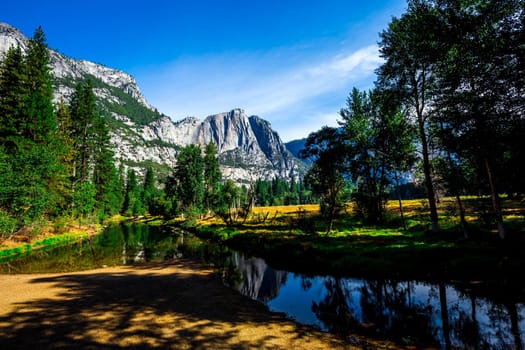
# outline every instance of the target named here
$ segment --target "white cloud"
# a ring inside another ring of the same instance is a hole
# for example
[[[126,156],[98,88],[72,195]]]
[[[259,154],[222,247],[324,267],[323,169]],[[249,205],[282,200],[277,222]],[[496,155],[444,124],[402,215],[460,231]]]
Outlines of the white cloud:
[[[236,107],[244,108],[249,114],[256,114],[268,120],[284,140],[305,136],[327,124],[336,125],[337,111],[343,106],[345,97],[353,86],[371,85],[374,70],[381,62],[377,46],[373,44],[351,52],[343,52],[315,54],[309,53],[302,56],[303,52],[288,49],[264,54],[234,54],[211,57],[200,57],[181,60],[160,68],[151,67],[145,71],[135,74],[148,100],[161,111],[176,119],[191,115],[203,118],[208,115],[229,110]]]

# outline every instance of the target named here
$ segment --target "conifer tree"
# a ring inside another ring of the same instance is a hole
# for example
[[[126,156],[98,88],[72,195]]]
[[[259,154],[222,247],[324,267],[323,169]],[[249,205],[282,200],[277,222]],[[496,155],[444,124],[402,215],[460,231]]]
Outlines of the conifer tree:
[[[70,103],[70,108],[71,119],[73,120],[72,133],[75,142],[74,146],[76,151],[77,156],[74,162],[73,183],[86,181],[89,177],[89,171],[95,151],[93,127],[97,116],[96,100],[93,91],[92,82],[89,80],[78,83],[76,87]]]
[[[142,192],[144,209],[151,214],[158,212],[159,201],[161,196],[161,192],[156,186],[155,174],[152,167],[147,167]]]
[[[411,118],[416,122],[423,163],[423,170],[433,232],[439,232],[440,230],[431,166],[431,148],[429,132],[429,124],[431,119],[435,117],[432,96],[432,89],[436,80],[435,74],[439,51],[436,38],[443,30],[430,1],[410,0],[408,4],[408,11],[399,18],[393,18],[387,29],[380,34],[380,52],[385,61],[378,71],[378,78],[377,85],[384,91],[392,91],[391,96],[400,100],[406,110],[411,111]]]
[[[218,160],[217,155],[217,146],[211,142],[206,145],[204,159],[204,171],[205,193],[204,198],[205,206],[207,210],[212,210],[217,204],[218,196],[220,189],[221,181],[221,177],[222,177]]]
[[[16,148],[16,137],[20,135],[20,130],[22,130],[22,121],[25,117],[25,104],[27,97],[27,82],[22,51],[19,46],[9,48],[0,66],[0,143],[7,147],[5,151]]]
[[[143,204],[141,198],[142,197],[140,187],[139,188],[135,170],[131,169],[128,169],[126,187],[125,196],[124,194],[123,212],[127,215],[132,215],[134,216],[143,214]]]
[[[202,211],[205,190],[204,189],[204,166],[200,147],[196,145],[188,145],[181,150],[177,158],[177,163],[173,175],[176,182],[177,194],[177,198],[179,199],[181,208],[184,211],[188,211],[193,210],[197,212]]]
[[[49,53],[44,32],[41,27],[38,27],[34,34],[33,38],[29,39],[27,53],[25,58],[26,76],[29,93],[27,97],[27,121],[26,130],[27,136],[33,140],[45,142],[51,138],[57,127],[56,117],[54,113],[52,101],[53,99],[53,89]]]
[[[49,64],[48,50],[43,31],[39,28],[29,43],[26,55],[22,55],[20,47],[10,48],[0,69],[0,142],[9,156],[10,170],[13,177],[11,182],[16,192],[6,193],[11,212],[24,220],[31,220],[53,212],[56,206],[57,193],[55,184],[60,175],[58,159],[59,144],[55,140],[54,135],[57,125],[52,103],[53,93]]]

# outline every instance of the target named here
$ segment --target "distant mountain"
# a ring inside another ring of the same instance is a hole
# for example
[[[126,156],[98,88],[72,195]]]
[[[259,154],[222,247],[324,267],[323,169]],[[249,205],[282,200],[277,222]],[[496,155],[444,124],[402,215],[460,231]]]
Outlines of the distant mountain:
[[[300,151],[304,149],[307,138],[302,138],[304,139],[293,140],[286,143],[285,145],[288,150],[291,153],[303,163],[306,167],[310,167],[313,162],[311,159],[305,159],[301,158],[300,153]]]
[[[305,173],[306,167],[288,151],[276,132],[272,130],[270,123],[256,116],[249,116],[241,109],[235,109],[231,111],[209,116],[203,122],[193,116],[174,123],[168,117],[163,117],[145,126],[143,138],[147,140],[161,139],[165,142],[182,146],[190,144],[198,144],[204,146],[211,141],[217,145],[219,159],[224,177],[232,179],[237,182],[249,182],[260,178],[265,179],[298,177]]]
[[[75,85],[81,80],[88,78],[92,80],[100,109],[107,118],[116,157],[119,161],[140,171],[149,165],[164,173],[168,172],[174,166],[179,148],[189,144],[198,144],[203,146],[210,142],[216,143],[218,147],[219,159],[224,176],[240,183],[263,179],[299,177],[306,171],[305,165],[289,152],[277,133],[271,127],[270,123],[257,116],[247,116],[243,110],[235,109],[229,112],[208,116],[204,121],[191,117],[176,122],[147,103],[134,78],[127,73],[88,61],[70,58],[54,50],[49,50],[55,86],[55,101],[62,99],[68,101],[74,90]],[[5,23],[0,22],[0,61],[11,46],[19,45],[24,51],[27,47],[28,39],[17,29]]]

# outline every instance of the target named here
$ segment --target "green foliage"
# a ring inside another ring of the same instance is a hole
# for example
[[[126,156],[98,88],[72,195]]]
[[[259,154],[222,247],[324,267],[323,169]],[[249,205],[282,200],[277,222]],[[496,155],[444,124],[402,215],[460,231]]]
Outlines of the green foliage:
[[[501,238],[505,237],[499,194],[503,192],[515,194],[524,192],[523,179],[525,172],[523,157],[525,123],[522,116],[525,97],[523,59],[525,51],[523,44],[524,14],[522,2],[511,0],[499,1],[485,0],[476,2],[432,1],[409,1],[407,11],[399,18],[394,18],[387,29],[381,33],[380,49],[385,62],[379,69],[378,86],[384,91],[389,91],[412,115],[417,124],[423,160],[423,170],[434,232],[438,229],[436,205],[434,199],[435,175],[431,162],[433,157],[440,156],[446,160],[447,171],[439,173],[453,192],[459,193],[463,184],[453,180],[470,173],[470,190],[485,193],[491,193],[493,209]],[[466,173],[460,168],[469,168]]]
[[[205,206],[208,211],[214,209],[218,204],[221,181],[222,176],[217,156],[217,148],[214,143],[210,142],[205,149],[205,153],[203,161],[204,163],[204,181],[205,185],[204,202]]]
[[[26,105],[29,94],[28,83],[26,73],[26,67],[24,63],[24,57],[19,46],[9,48],[0,66],[0,140],[4,146],[9,148],[16,147],[16,142],[15,137],[20,135],[21,131],[24,129],[27,122],[26,111]]]
[[[315,159],[314,163],[306,176],[305,181],[316,195],[319,197],[321,212],[327,223],[327,234],[330,234],[334,220],[344,205],[343,198],[344,189],[347,188],[346,171],[346,147],[341,130],[336,128],[324,127],[320,131],[310,134],[305,144],[305,148],[302,152],[302,157]]]
[[[409,1],[407,12],[400,17],[392,19],[387,29],[380,34],[380,51],[386,62],[379,68],[377,85],[381,91],[385,91],[401,105],[404,110],[409,111],[409,117],[416,122],[423,163],[423,170],[432,224],[432,230],[435,232],[439,231],[439,224],[430,163],[431,157],[431,146],[428,125],[434,111],[433,107],[432,88],[436,81],[435,71],[436,63],[442,53],[439,49],[438,36],[446,32],[439,20],[437,13],[433,7],[433,2],[424,0],[422,1]]]
[[[123,213],[129,216],[134,216],[141,215],[145,213],[144,204],[142,200],[142,190],[139,186],[137,180],[136,174],[133,169],[129,169],[127,175],[127,179],[125,192],[123,206]]]
[[[60,148],[58,143],[54,141],[54,135],[57,129],[57,123],[52,104],[53,91],[49,65],[49,58],[44,33],[40,27],[29,42],[26,54],[22,54],[20,47],[10,48],[0,66],[0,184],[0,208],[19,220],[20,224],[53,213],[56,207],[59,195],[55,184],[59,182],[63,174],[60,170],[59,161]]]
[[[12,217],[6,212],[2,210],[0,210],[0,237],[7,237],[13,233],[16,229],[18,224],[16,219]]]
[[[73,199],[73,206],[75,215],[79,218],[79,226],[84,218],[92,215],[95,208],[96,200],[95,201],[96,187],[92,182],[88,181],[80,182],[76,187],[72,197]]]
[[[56,117],[52,103],[53,97],[53,89],[49,54],[45,35],[41,27],[38,27],[33,36],[29,41],[25,61],[26,71],[28,82],[29,93],[27,97],[27,109],[26,114],[27,118],[26,133],[29,138],[40,143],[46,143],[54,134],[57,129],[57,124]]]
[[[220,190],[219,195],[219,199],[218,204],[215,209],[215,212],[226,224],[230,225],[236,222],[237,216],[237,209],[240,205],[239,206],[240,194],[240,190],[231,179],[227,179],[225,183]]]
[[[204,176],[204,164],[200,147],[195,145],[190,145],[183,148],[180,152],[177,158],[177,163],[172,176],[173,181],[169,184],[175,185],[174,189],[169,190],[175,193],[182,211],[194,211],[201,212],[203,208],[205,191]]]
[[[345,133],[348,170],[352,177],[357,188],[353,195],[358,211],[364,220],[373,223],[383,222],[389,187],[399,172],[408,170],[413,164],[415,159],[414,134],[413,129],[405,116],[389,98],[387,92],[376,90],[366,93],[354,89],[348,98],[346,108],[341,110],[340,114],[342,118],[341,124]]]

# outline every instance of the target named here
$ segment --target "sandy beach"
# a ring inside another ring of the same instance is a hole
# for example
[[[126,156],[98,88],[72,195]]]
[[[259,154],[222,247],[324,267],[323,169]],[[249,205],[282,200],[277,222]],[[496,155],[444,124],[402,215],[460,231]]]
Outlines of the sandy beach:
[[[71,273],[0,275],[0,349],[7,349],[111,349],[130,348],[153,349],[348,349],[363,347],[332,335],[320,332],[311,327],[303,326],[287,319],[283,315],[269,312],[264,305],[244,297],[221,283],[211,268],[195,261],[181,260],[162,264],[128,267],[111,267],[87,271]]]

